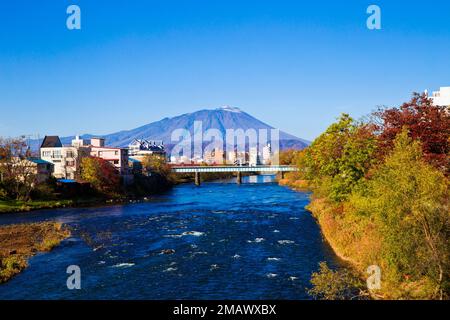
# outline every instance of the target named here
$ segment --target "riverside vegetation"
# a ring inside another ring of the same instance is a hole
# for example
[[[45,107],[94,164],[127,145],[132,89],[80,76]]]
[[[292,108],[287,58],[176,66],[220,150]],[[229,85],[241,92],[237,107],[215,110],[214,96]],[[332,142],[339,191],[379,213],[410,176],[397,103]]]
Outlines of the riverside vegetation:
[[[9,225],[0,227],[0,284],[7,281],[27,267],[27,259],[39,252],[45,252],[49,251],[59,244],[64,239],[70,235],[70,231],[59,223],[51,222],[40,222],[42,223],[21,224]]]
[[[368,294],[373,298],[392,299],[448,299],[450,291],[448,273],[450,269],[449,258],[449,238],[450,216],[448,204],[449,194],[450,111],[448,107],[433,106],[431,101],[426,95],[414,94],[411,100],[400,107],[380,109],[363,121],[356,121],[345,113],[307,148],[301,151],[288,151],[281,155],[281,161],[285,164],[296,164],[300,170],[294,173],[289,173],[281,183],[299,189],[308,189],[312,191],[312,201],[307,207],[317,219],[325,237],[338,255],[349,263],[350,269],[331,271],[326,264],[321,264],[319,272],[313,274],[311,281],[314,287],[309,291],[314,297],[322,299],[342,299],[361,298]],[[366,270],[371,264],[381,267],[381,289],[369,291],[365,287]]]

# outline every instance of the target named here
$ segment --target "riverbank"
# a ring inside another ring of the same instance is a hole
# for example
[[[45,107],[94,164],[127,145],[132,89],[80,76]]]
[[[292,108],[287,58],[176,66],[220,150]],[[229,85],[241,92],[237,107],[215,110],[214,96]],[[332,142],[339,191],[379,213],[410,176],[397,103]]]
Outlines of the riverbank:
[[[371,226],[367,226],[364,231],[360,230],[356,230],[358,225],[354,223],[355,229],[351,228],[349,223],[343,223],[339,217],[342,217],[343,208],[334,206],[329,203],[323,198],[317,198],[312,195],[310,203],[305,207],[312,215],[316,220],[320,228],[325,241],[329,244],[335,255],[345,263],[345,268],[365,284],[367,274],[365,274],[367,266],[364,261],[372,258],[360,259],[364,252],[379,252],[379,247],[380,243],[375,243],[371,241],[374,231]],[[289,177],[278,180],[279,184],[300,192],[310,191],[306,180],[298,180],[293,177]],[[375,299],[380,299],[385,298],[385,294],[376,293],[371,293],[371,297]]]
[[[132,200],[130,198],[89,198],[85,199],[76,199],[54,200],[46,200],[26,201],[14,200],[0,201],[0,214],[13,213],[19,213],[32,211],[46,209],[54,209],[74,207],[85,207],[107,205],[114,203],[125,203]]]
[[[26,268],[28,264],[27,260],[31,257],[39,252],[47,252],[59,245],[61,241],[70,236],[70,231],[61,224],[54,222],[44,222],[40,223],[18,224],[4,226],[0,227],[0,283],[4,283]]]
[[[5,201],[0,201],[0,214],[5,213],[12,213],[25,212],[29,211],[43,209],[60,208],[72,206],[76,203],[72,200],[60,200],[38,201],[30,201],[10,200]]]
[[[381,288],[377,290],[363,290],[373,299],[381,300],[398,299],[429,299],[430,293],[433,289],[425,279],[417,281],[411,280],[406,276],[400,280],[392,278],[387,271],[387,267],[380,257],[383,243],[382,236],[374,223],[370,221],[366,221],[360,218],[347,214],[350,209],[344,205],[337,205],[332,203],[325,198],[316,197],[313,193],[310,203],[305,207],[312,215],[316,220],[320,228],[325,241],[329,244],[335,255],[341,259],[345,264],[345,268],[356,277],[360,279],[361,283],[365,283],[369,275],[366,273],[369,266],[376,265],[380,267],[382,271]],[[285,179],[279,181],[279,184],[290,188],[297,191],[303,191],[307,190],[307,185],[306,181],[298,181]]]

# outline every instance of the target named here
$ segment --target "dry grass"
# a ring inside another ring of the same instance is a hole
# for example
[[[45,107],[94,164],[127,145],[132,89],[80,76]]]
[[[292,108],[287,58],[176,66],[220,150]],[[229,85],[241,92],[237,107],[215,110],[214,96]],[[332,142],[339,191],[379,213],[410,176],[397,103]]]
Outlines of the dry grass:
[[[70,231],[59,223],[53,222],[43,222],[41,223],[23,224],[9,225],[0,227],[0,283],[7,281],[27,267],[27,259],[38,252],[45,252],[49,251],[70,235]]]

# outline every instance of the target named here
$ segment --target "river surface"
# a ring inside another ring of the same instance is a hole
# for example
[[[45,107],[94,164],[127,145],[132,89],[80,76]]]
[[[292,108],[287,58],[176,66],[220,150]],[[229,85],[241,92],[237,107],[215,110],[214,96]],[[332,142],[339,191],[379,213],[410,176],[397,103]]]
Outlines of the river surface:
[[[4,224],[53,220],[68,224],[72,229],[72,235],[49,253],[41,253],[30,259],[28,268],[8,282],[0,286],[0,299],[308,299],[307,290],[311,273],[317,270],[319,261],[326,261],[332,266],[338,265],[337,259],[327,244],[323,241],[318,225],[304,207],[309,201],[309,194],[296,192],[275,183],[273,175],[245,177],[243,185],[238,185],[232,180],[204,183],[199,187],[189,184],[177,186],[170,192],[153,197],[147,202],[105,207],[46,210],[20,214],[0,215],[0,225]],[[67,290],[66,280],[70,276],[66,272],[68,265],[78,265],[81,271],[81,290]]]

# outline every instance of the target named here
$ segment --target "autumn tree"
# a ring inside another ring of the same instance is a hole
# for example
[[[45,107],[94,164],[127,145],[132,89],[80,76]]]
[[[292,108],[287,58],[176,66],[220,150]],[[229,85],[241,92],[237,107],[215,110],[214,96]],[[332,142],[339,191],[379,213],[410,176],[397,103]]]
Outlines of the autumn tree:
[[[421,143],[410,138],[405,128],[395,139],[393,149],[384,162],[367,182],[367,188],[351,197],[350,205],[363,215],[374,221],[380,234],[383,238],[380,264],[384,267],[385,279],[394,283],[399,283],[408,278],[412,281],[425,281],[430,283],[430,289],[423,297],[443,298],[448,289],[449,253],[449,243],[450,217],[448,203],[450,196],[447,179],[444,174],[423,160]]]
[[[0,139],[0,180],[3,190],[1,192],[4,198],[8,195],[18,200],[29,200],[31,192],[36,183],[37,175],[31,164],[27,159],[31,156],[30,151],[26,143],[23,139]]]
[[[299,151],[294,149],[289,149],[287,150],[281,151],[279,154],[279,164],[282,165],[292,165],[295,163],[295,159],[297,154]]]
[[[171,178],[171,168],[169,164],[167,162],[164,156],[162,155],[152,154],[154,155],[148,155],[144,156],[141,162],[144,173],[148,175],[155,174],[157,174],[164,178],[169,179]]]
[[[405,103],[398,108],[390,108],[380,109],[373,114],[373,121],[379,134],[380,150],[379,156],[384,157],[393,147],[396,136],[401,132],[404,127],[408,128],[410,137],[415,140],[420,140],[422,145],[424,159],[435,167],[448,174],[450,173],[450,160],[449,156],[450,148],[450,108],[447,106],[434,106],[432,100],[425,93],[421,94],[415,93],[410,101]]]
[[[334,201],[340,201],[345,200],[359,180],[367,173],[374,161],[373,155],[376,149],[376,138],[370,125],[355,122],[349,115],[343,114],[336,123],[334,123],[306,149],[299,159],[300,168],[306,179],[312,181],[311,185],[321,194],[328,197]]]
[[[88,182],[98,191],[105,194],[110,195],[115,195],[119,191],[120,185],[120,176],[116,168],[112,164],[105,160],[101,158],[93,157],[87,157],[81,159],[81,176],[82,180]]]

